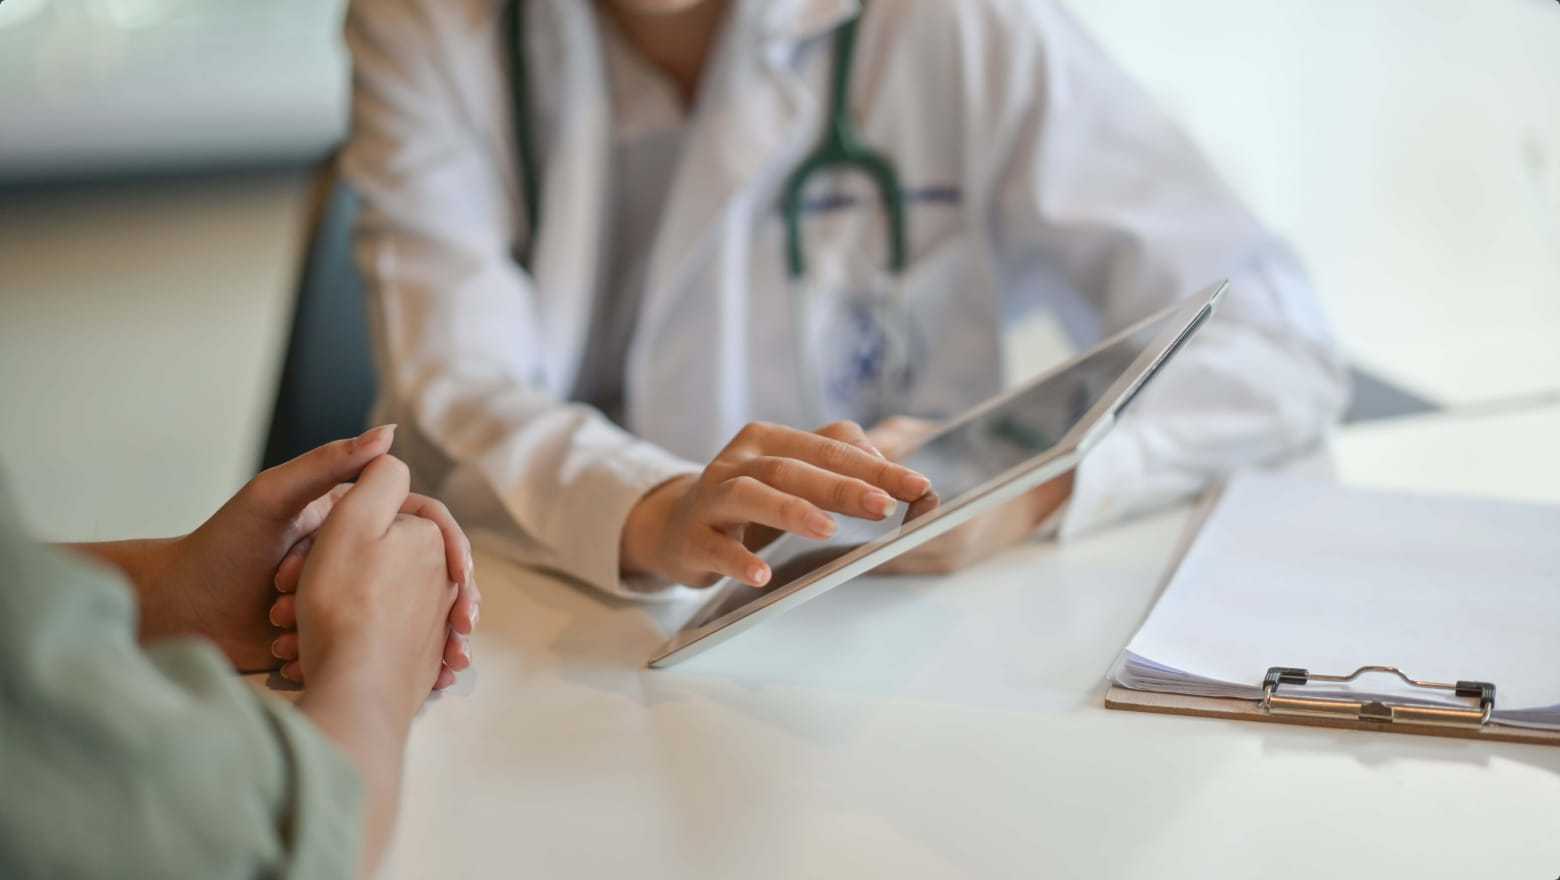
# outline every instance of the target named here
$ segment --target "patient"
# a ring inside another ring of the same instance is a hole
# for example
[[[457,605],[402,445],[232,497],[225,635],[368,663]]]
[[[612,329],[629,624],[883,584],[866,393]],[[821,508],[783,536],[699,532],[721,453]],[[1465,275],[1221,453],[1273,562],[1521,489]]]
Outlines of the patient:
[[[464,639],[477,617],[469,542],[441,504],[410,493],[407,467],[387,454],[394,430],[384,427],[316,450],[257,476],[195,532],[183,538],[75,546],[75,551],[108,566],[92,565],[24,539],[3,483],[0,488],[0,708],[4,794],[0,796],[0,876],[342,877],[372,873],[386,848],[396,813],[403,751],[412,718],[436,684],[447,684],[469,661]],[[276,667],[279,630],[268,617],[297,631],[281,636],[302,659],[290,676],[310,683],[295,709],[259,693],[232,673]],[[273,608],[278,569],[294,592]]]

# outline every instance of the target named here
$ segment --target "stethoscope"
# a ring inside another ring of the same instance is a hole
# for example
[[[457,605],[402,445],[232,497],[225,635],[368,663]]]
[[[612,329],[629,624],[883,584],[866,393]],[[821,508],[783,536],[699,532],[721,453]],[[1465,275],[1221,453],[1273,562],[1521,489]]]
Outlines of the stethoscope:
[[[828,119],[823,138],[788,177],[783,185],[780,208],[786,232],[786,265],[793,288],[808,274],[802,236],[802,218],[805,212],[804,193],[809,182],[818,174],[837,169],[861,171],[872,181],[882,201],[888,228],[888,269],[896,279],[903,274],[907,261],[905,198],[891,158],[862,144],[850,113],[848,104],[860,11],[843,22],[836,31]],[[822,388],[834,397],[849,397],[848,385],[908,385],[916,357],[914,328],[909,324],[907,310],[892,297],[849,308],[845,320],[860,330],[842,359],[855,376],[830,380],[817,365],[818,358],[806,350],[807,298],[799,292],[791,297],[796,330],[798,364],[813,374],[803,384],[811,398],[806,405],[820,419],[833,415],[817,393]],[[524,48],[526,39],[523,0],[507,0],[503,26],[508,37],[507,58],[510,69],[510,97],[525,216],[531,236],[513,251],[521,267],[529,269],[540,221],[542,188],[530,97],[530,76]],[[880,416],[900,414],[896,402],[882,401],[878,407],[891,409]]]

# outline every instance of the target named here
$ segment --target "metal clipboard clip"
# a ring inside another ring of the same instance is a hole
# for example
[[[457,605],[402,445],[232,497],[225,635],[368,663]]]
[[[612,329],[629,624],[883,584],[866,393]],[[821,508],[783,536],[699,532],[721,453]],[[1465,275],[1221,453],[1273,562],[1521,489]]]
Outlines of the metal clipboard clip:
[[[1412,679],[1396,666],[1366,665],[1347,675],[1328,675],[1312,673],[1303,668],[1269,667],[1264,680],[1261,707],[1264,712],[1274,715],[1315,717],[1384,723],[1401,723],[1478,729],[1488,722],[1493,710],[1495,695],[1495,684],[1480,681],[1434,682]],[[1347,683],[1369,672],[1392,673],[1410,686],[1429,690],[1452,691],[1456,696],[1478,700],[1478,707],[1460,708],[1364,700],[1295,696],[1277,693],[1281,685],[1305,685],[1316,682]]]

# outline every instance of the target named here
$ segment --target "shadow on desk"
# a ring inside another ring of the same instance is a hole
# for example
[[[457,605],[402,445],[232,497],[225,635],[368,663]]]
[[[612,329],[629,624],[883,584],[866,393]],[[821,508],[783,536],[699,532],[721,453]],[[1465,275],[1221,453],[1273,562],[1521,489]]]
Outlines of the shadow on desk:
[[[798,701],[827,704],[834,722],[829,737],[857,737],[863,705],[912,702],[956,711],[1037,713],[1048,718],[1098,705],[1097,685],[1151,604],[1169,551],[1184,534],[1187,510],[1177,508],[1061,545],[1046,540],[1015,548],[951,578],[864,578],[852,581],[675,668],[651,671],[642,666],[668,635],[695,613],[697,602],[641,603],[614,600],[571,582],[536,573],[489,553],[503,549],[483,542],[478,571],[486,599],[475,652],[487,687],[523,676],[528,686],[608,693],[647,708],[686,703],[702,711],[721,710],[793,730],[799,736],[820,737],[815,712],[798,710]]]
[[[1324,728],[1275,724],[1247,725],[1262,728],[1262,749],[1264,754],[1276,757],[1295,756],[1344,756],[1371,770],[1401,763],[1430,763],[1485,767],[1496,757],[1517,762],[1560,775],[1560,747],[1509,743],[1487,743],[1458,738],[1348,730],[1329,730]],[[1223,719],[1186,719],[1199,722],[1226,723]]]
[[[740,640],[670,669],[650,670],[645,665],[649,657],[697,610],[698,601],[636,602],[610,597],[562,577],[539,572],[496,554],[483,553],[478,568],[485,598],[475,651],[477,665],[496,687],[561,685],[626,699],[650,709],[685,703],[735,714],[808,738],[821,737],[815,713],[795,712],[795,696],[802,692],[830,703],[828,739],[853,735],[850,719],[862,710],[864,693],[893,694],[904,690],[906,680],[935,659],[954,635],[946,619],[935,613],[903,614],[899,612],[934,599],[948,585],[935,579],[858,580],[749,632]],[[893,653],[892,662],[882,662],[885,653]],[[882,621],[899,618],[891,627]]]
[[[483,554],[479,580],[484,586],[482,636],[533,654],[541,650],[559,668],[622,670],[641,666],[652,650],[664,641],[669,619],[688,612],[675,603],[640,603],[608,596],[561,576],[531,569],[498,553]]]

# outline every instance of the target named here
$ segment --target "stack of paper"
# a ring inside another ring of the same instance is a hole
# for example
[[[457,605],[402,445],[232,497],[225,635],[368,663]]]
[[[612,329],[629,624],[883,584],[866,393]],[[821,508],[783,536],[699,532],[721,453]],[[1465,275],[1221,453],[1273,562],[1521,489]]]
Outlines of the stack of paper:
[[[1190,695],[1260,699],[1265,671],[1272,666],[1303,667],[1314,673],[1346,674],[1364,665],[1394,665],[1416,679],[1444,682],[1475,679],[1497,685],[1493,723],[1560,730],[1560,507],[1363,491],[1285,477],[1248,473],[1231,481],[1149,616],[1112,670],[1111,679],[1122,687]],[[1452,706],[1469,705],[1453,693],[1410,688],[1388,674],[1369,674],[1350,685],[1308,685],[1297,691],[1306,696],[1339,695]]]

